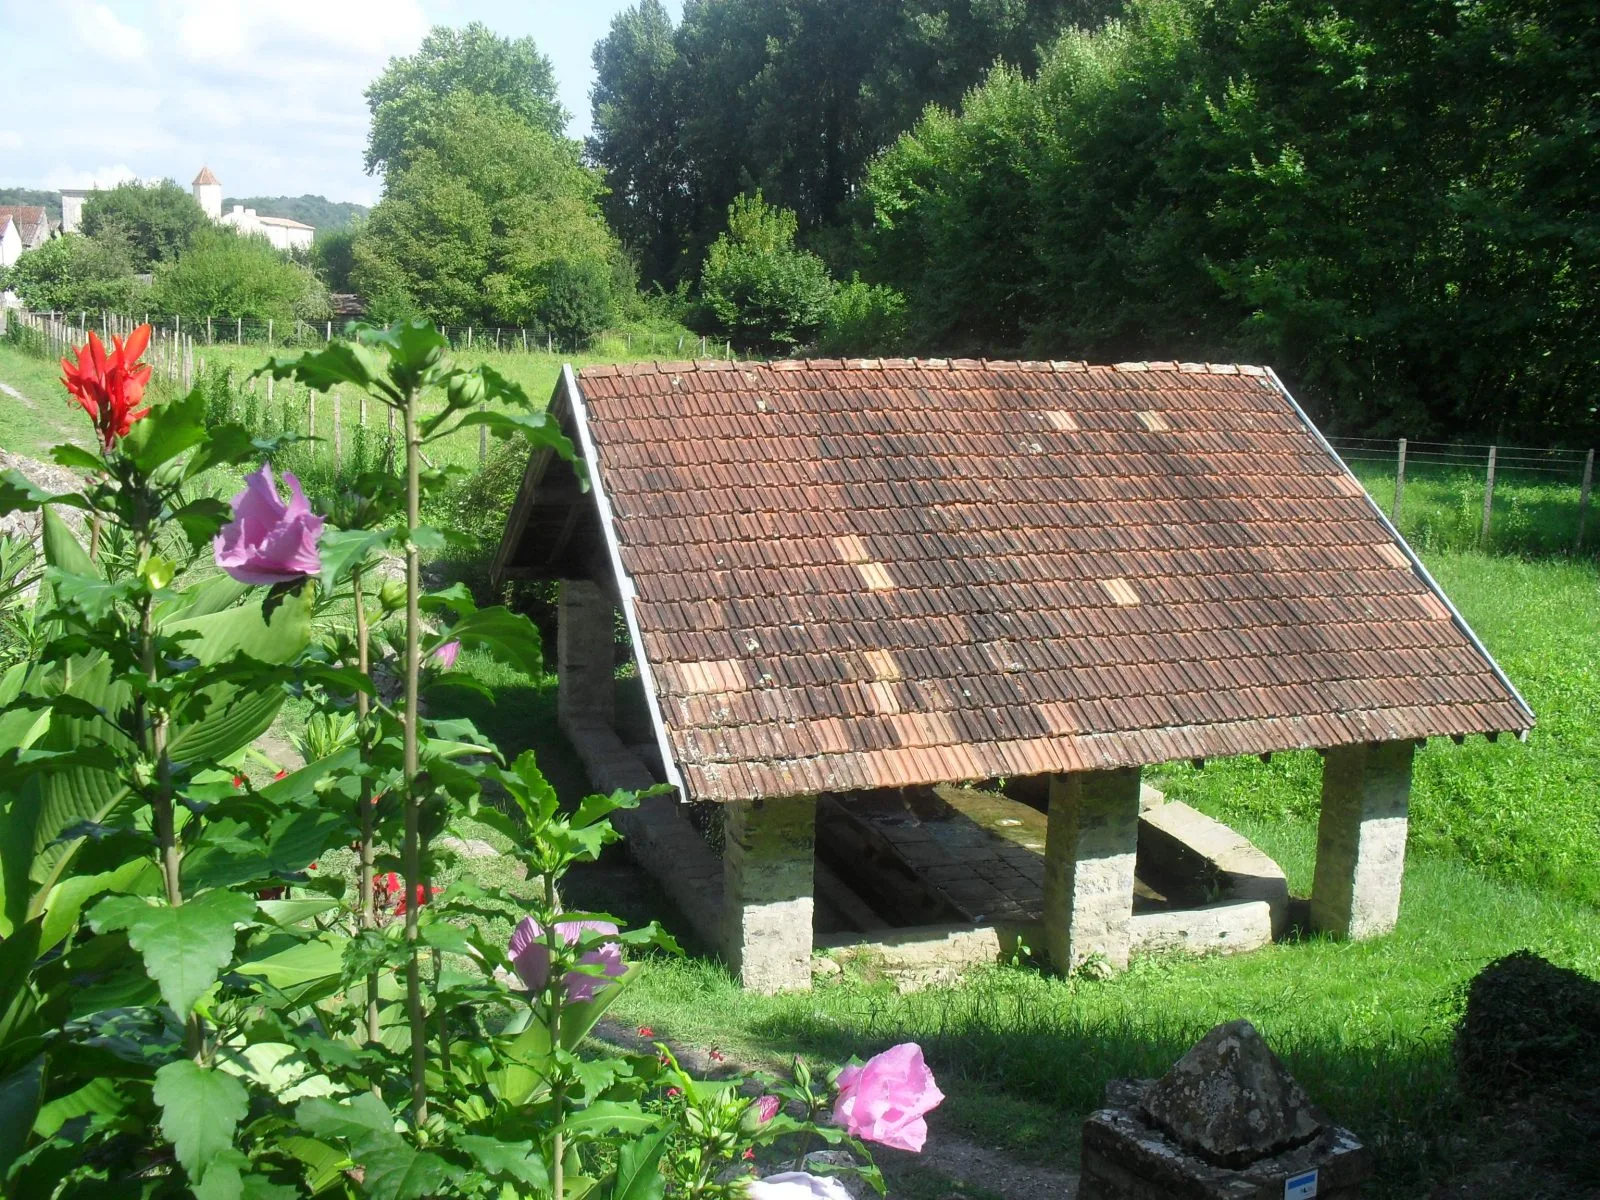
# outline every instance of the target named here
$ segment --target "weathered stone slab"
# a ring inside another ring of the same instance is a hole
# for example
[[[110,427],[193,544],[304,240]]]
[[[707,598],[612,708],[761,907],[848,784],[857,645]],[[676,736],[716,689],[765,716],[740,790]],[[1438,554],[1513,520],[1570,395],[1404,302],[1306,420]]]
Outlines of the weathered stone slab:
[[[564,722],[576,720],[611,725],[614,717],[615,673],[615,608],[603,588],[589,580],[561,580],[558,585],[557,648],[558,691],[557,706],[559,719]]]
[[[1328,1122],[1248,1020],[1239,1020],[1215,1027],[1145,1094],[1142,1107],[1146,1117],[1182,1146],[1213,1164],[1239,1167],[1314,1140]]]
[[[1234,901],[1260,900],[1269,906],[1271,934],[1279,937],[1287,927],[1289,894],[1286,878],[1278,864],[1237,831],[1181,802],[1171,801],[1141,811],[1138,848],[1141,870],[1212,877],[1224,897]]]
[[[1197,908],[1135,913],[1131,919],[1131,948],[1134,953],[1172,952],[1194,954],[1231,954],[1256,950],[1271,944],[1274,938],[1275,917],[1272,907],[1262,900],[1236,902],[1229,901]]]

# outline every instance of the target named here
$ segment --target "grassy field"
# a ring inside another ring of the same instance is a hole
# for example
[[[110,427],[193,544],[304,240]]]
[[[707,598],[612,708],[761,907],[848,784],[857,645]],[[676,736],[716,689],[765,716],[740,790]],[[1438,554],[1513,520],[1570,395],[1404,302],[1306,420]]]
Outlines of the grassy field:
[[[89,432],[88,419],[71,400],[60,383],[60,366],[55,361],[26,354],[0,341],[0,381],[20,393],[22,399],[0,391],[0,448],[34,458],[46,458],[50,446],[65,441],[88,438]]]
[[[1458,1176],[1497,1151],[1478,1114],[1456,1091],[1450,1044],[1462,986],[1489,960],[1528,947],[1558,963],[1600,975],[1600,699],[1593,649],[1600,641],[1600,572],[1586,565],[1448,552],[1428,555],[1429,565],[1528,697],[1541,722],[1527,742],[1431,743],[1417,759],[1411,847],[1400,927],[1392,936],[1356,946],[1313,937],[1237,958],[1151,958],[1112,981],[1056,980],[1027,969],[993,968],[960,983],[902,995],[892,982],[855,968],[806,996],[762,997],[742,993],[711,956],[655,961],[618,1013],[667,1037],[775,1065],[797,1052],[824,1064],[911,1038],[922,1042],[949,1098],[933,1126],[1040,1162],[1073,1162],[1079,1123],[1114,1076],[1158,1074],[1215,1022],[1245,1016],[1257,1023],[1316,1099],[1376,1146],[1386,1195],[1412,1194]],[[1238,827],[1284,866],[1298,895],[1310,890],[1319,778],[1316,756],[1292,754],[1154,772],[1159,785]],[[554,680],[516,676],[492,664],[474,661],[470,668],[496,689],[498,705],[468,696],[439,710],[471,717],[511,753],[532,746],[564,795],[580,795],[584,778],[554,728]],[[630,919],[674,918],[659,896],[604,867],[574,880],[575,903],[609,908]]]

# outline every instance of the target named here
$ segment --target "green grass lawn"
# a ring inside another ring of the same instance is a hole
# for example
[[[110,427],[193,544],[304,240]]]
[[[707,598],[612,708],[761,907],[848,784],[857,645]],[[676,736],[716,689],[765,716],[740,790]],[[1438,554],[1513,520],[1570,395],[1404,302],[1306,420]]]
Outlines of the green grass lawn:
[[[61,367],[57,361],[30,355],[0,341],[0,381],[21,393],[23,400],[0,391],[0,448],[29,457],[47,460],[49,447],[64,441],[90,439],[88,419],[71,400],[60,382]]]
[[[1112,981],[1056,980],[1029,969],[993,968],[952,985],[902,995],[892,982],[854,969],[802,996],[764,997],[742,993],[713,958],[657,959],[615,1011],[627,1022],[650,1025],[661,1035],[775,1065],[798,1052],[825,1064],[911,1038],[923,1044],[948,1096],[933,1126],[1042,1162],[1075,1162],[1078,1127],[1111,1077],[1159,1074],[1214,1023],[1243,1016],[1255,1021],[1317,1100],[1376,1147],[1385,1194],[1414,1194],[1471,1167],[1485,1140],[1479,1114],[1457,1094],[1450,1045],[1462,987],[1489,960],[1524,947],[1591,974],[1600,974],[1600,694],[1593,658],[1600,641],[1600,573],[1591,565],[1447,552],[1427,555],[1430,567],[1532,703],[1541,722],[1527,742],[1432,742],[1417,758],[1411,844],[1400,926],[1393,935],[1360,945],[1312,937],[1236,958],[1146,958]],[[1283,865],[1297,894],[1310,891],[1320,770],[1314,753],[1152,771],[1161,787],[1236,826]],[[583,776],[554,728],[554,680],[510,676],[503,668],[476,662],[469,667],[496,687],[498,706],[470,696],[448,711],[472,716],[510,751],[535,748],[563,795],[581,795]],[[654,892],[603,870],[574,880],[581,903],[637,919],[674,916]]]

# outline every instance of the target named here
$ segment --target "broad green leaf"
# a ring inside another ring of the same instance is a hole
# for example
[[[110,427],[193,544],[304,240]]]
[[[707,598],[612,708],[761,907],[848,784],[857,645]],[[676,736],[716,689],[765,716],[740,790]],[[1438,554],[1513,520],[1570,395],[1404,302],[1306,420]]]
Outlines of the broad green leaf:
[[[478,646],[486,650],[495,658],[536,678],[541,676],[544,669],[542,648],[538,628],[525,616],[498,606],[466,614],[449,629],[449,639],[460,641],[464,647]]]
[[[113,582],[107,581],[97,573],[78,574],[50,566],[45,573],[45,578],[53,591],[57,604],[81,612],[88,621],[99,623],[113,612],[118,602],[128,599],[138,585],[132,578]]]
[[[42,529],[42,544],[47,564],[70,574],[90,576],[98,573],[92,561],[65,521],[55,513],[53,507],[46,507],[43,512]]]
[[[502,439],[521,434],[532,448],[549,448],[577,467],[581,486],[587,489],[586,476],[572,443],[560,429],[559,424],[547,414],[489,409],[480,409],[465,415],[460,422],[460,428],[478,425],[487,426],[496,437]]]
[[[340,979],[343,947],[333,934],[300,943],[260,959],[241,962],[234,969],[237,974],[261,979],[273,988],[288,995],[293,1002],[302,1003],[314,998],[314,993],[336,991]]]
[[[324,348],[294,356],[274,357],[256,374],[269,373],[278,379],[292,378],[318,391],[326,391],[337,384],[351,384],[364,389],[376,385],[393,397],[395,389],[388,383],[385,356],[360,343],[340,340],[328,344]]]
[[[641,968],[638,964],[631,964],[624,973],[602,988],[589,1000],[565,1006],[562,1011],[561,1034],[562,1046],[569,1051],[574,1051],[612,1004],[637,976]]]
[[[257,910],[272,923],[285,927],[290,927],[304,922],[314,917],[341,907],[341,902],[333,899],[307,899],[303,900],[258,900]]]
[[[204,422],[207,400],[202,391],[196,387],[183,397],[162,405],[153,406],[145,417],[134,424],[122,442],[124,452],[130,454],[136,466],[147,474],[203,441],[207,435]]]
[[[241,653],[269,666],[291,662],[309,642],[313,602],[309,587],[290,594],[274,609],[270,621],[263,620],[260,607],[249,603],[206,615],[171,621],[163,626],[161,632],[167,636],[190,634],[182,642],[185,651],[207,666],[222,663]]]
[[[212,542],[215,536],[231,518],[231,511],[226,504],[216,498],[202,497],[188,502],[173,512],[172,519],[182,528],[191,547],[197,553],[203,552]]]
[[[639,796],[633,793],[619,790],[608,795],[590,794],[582,800],[577,812],[570,821],[574,828],[584,828],[608,816],[616,810],[638,807]]]
[[[93,472],[105,471],[106,464],[99,456],[79,446],[69,443],[52,446],[51,457],[56,464],[66,468],[83,470]]]
[[[15,512],[34,512],[54,498],[54,494],[40,488],[18,470],[9,469],[0,472],[0,517]]]
[[[89,915],[94,931],[126,930],[130,945],[142,955],[147,974],[158,983],[163,999],[181,1017],[186,1017],[198,1000],[215,982],[234,954],[235,925],[250,922],[254,915],[254,901],[246,895],[220,890],[206,893],[175,908],[133,896],[112,896],[101,901]]]
[[[244,1200],[244,1176],[249,1166],[249,1160],[237,1150],[230,1148],[219,1155],[209,1163],[202,1178],[191,1187],[196,1200]]]
[[[651,1132],[660,1126],[661,1118],[643,1111],[638,1104],[609,1101],[600,1101],[568,1116],[561,1128],[567,1133],[594,1136],[613,1133],[640,1134]]]
[[[324,587],[330,590],[353,567],[361,565],[368,554],[386,544],[392,535],[392,531],[384,529],[353,529],[349,530],[325,530],[318,543],[322,566],[320,577]]]
[[[487,1085],[498,1100],[513,1106],[526,1103],[551,1072],[549,1029],[543,1023],[535,1021],[513,1039],[500,1055],[498,1067],[489,1073]]]
[[[92,1080],[80,1088],[45,1104],[40,1110],[34,1123],[34,1132],[42,1138],[52,1137],[68,1121],[90,1114],[102,1117],[113,1117],[133,1106],[135,1100],[122,1090],[122,1080],[101,1077]]]
[[[499,1178],[510,1178],[529,1186],[539,1193],[550,1188],[548,1168],[531,1141],[507,1142],[485,1136],[465,1135],[454,1140],[456,1147],[471,1156],[489,1176]]]
[[[50,950],[66,938],[77,927],[84,904],[102,892],[122,893],[145,892],[145,888],[137,886],[142,877],[149,875],[153,884],[157,878],[157,870],[149,860],[130,861],[113,870],[94,874],[69,876],[56,885],[43,900],[43,923],[40,947],[41,952]]]
[[[286,1043],[260,1042],[242,1046],[224,1046],[218,1050],[215,1061],[218,1068],[232,1074],[253,1080],[281,1105],[313,1098],[341,1095],[346,1090],[318,1071],[315,1065],[296,1047]]]
[[[398,1140],[394,1144],[368,1149],[359,1158],[364,1171],[363,1192],[377,1200],[421,1200],[438,1192],[449,1177],[449,1164],[437,1155],[420,1151]]]
[[[154,1099],[162,1110],[160,1126],[193,1184],[202,1181],[210,1163],[232,1148],[234,1132],[248,1110],[249,1096],[243,1084],[223,1071],[203,1068],[187,1058],[166,1064],[155,1073]]]
[[[340,1104],[323,1098],[302,1101],[295,1109],[295,1120],[300,1127],[317,1137],[345,1141],[355,1150],[399,1143],[394,1117],[383,1103],[369,1092],[362,1092]]]
[[[644,1138],[624,1143],[618,1151],[618,1163],[609,1200],[658,1200],[665,1195],[665,1179],[659,1169],[659,1163],[667,1143],[669,1131],[664,1130]]]
[[[13,1163],[25,1148],[39,1112],[43,1095],[46,1064],[45,1056],[41,1054],[8,1076],[0,1080],[0,1181],[4,1179]]]
[[[443,363],[448,344],[443,335],[431,322],[421,319],[397,321],[383,328],[368,328],[360,331],[360,338],[366,345],[382,347],[388,351],[387,373],[399,389],[417,388],[437,374],[437,368]]]
[[[343,1150],[317,1139],[295,1136],[290,1136],[278,1140],[278,1147],[307,1167],[307,1191],[313,1195],[318,1194],[340,1177],[345,1167],[350,1161],[349,1157]]]

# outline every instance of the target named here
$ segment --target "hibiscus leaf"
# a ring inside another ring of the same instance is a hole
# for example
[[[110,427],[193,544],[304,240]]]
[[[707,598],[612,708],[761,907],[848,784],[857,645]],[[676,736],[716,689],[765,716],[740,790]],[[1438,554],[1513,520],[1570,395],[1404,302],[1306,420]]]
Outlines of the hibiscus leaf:
[[[550,1186],[548,1168],[531,1141],[509,1142],[485,1136],[465,1135],[455,1139],[455,1146],[469,1155],[491,1177],[506,1177],[528,1185],[537,1193],[544,1193]]]
[[[0,472],[0,517],[15,512],[30,512],[35,511],[54,498],[53,494],[41,489],[19,471],[12,469]]]
[[[344,1141],[357,1154],[403,1144],[396,1132],[394,1118],[383,1102],[369,1092],[361,1092],[347,1102],[339,1103],[324,1099],[312,1099],[301,1102],[295,1109],[295,1120],[299,1126],[316,1137]]]
[[[466,614],[451,627],[448,636],[466,648],[477,646],[487,651],[497,660],[514,667],[535,678],[542,676],[544,670],[543,653],[538,628],[525,616],[498,606]]]
[[[351,568],[362,564],[370,552],[384,545],[391,536],[391,531],[362,529],[337,530],[325,529],[317,544],[322,563],[321,580],[325,588],[332,589],[343,575]]]
[[[154,406],[144,418],[135,422],[123,442],[123,447],[140,470],[150,473],[206,439],[205,422],[206,398],[201,389],[196,388],[182,398],[166,404]]]
[[[399,1141],[395,1143],[370,1150],[361,1155],[361,1164],[364,1169],[363,1189],[366,1194],[381,1200],[418,1200],[436,1194],[450,1176],[449,1164],[436,1155],[420,1151]]]
[[[669,1131],[664,1130],[651,1136],[624,1144],[619,1151],[615,1178],[609,1200],[658,1200],[665,1195],[665,1179],[659,1169],[659,1161],[666,1147]]]
[[[234,954],[235,925],[253,922],[255,911],[253,899],[246,895],[220,890],[207,893],[176,907],[151,904],[139,896],[113,895],[100,902],[90,913],[90,924],[97,933],[126,929],[129,944],[142,955],[147,973],[157,984],[164,1000],[181,1017],[186,1017],[197,1001],[215,982]]]
[[[191,547],[197,553],[202,552],[211,542],[217,533],[231,518],[231,512],[226,503],[216,498],[202,497],[188,502],[173,512],[172,517],[182,528]]]
[[[163,1113],[159,1124],[193,1183],[200,1183],[209,1167],[232,1148],[234,1132],[247,1111],[250,1098],[244,1086],[232,1076],[219,1070],[203,1068],[187,1058],[165,1065],[156,1072],[153,1096]]]

